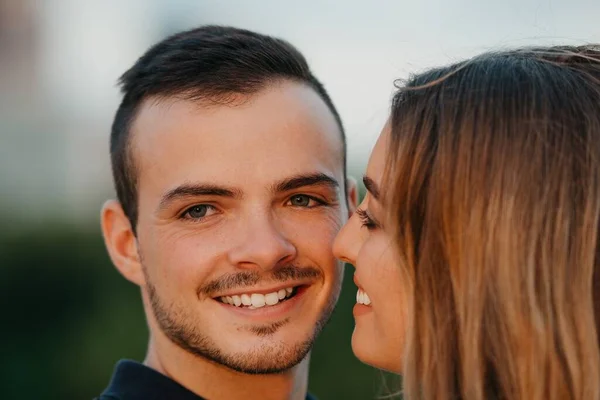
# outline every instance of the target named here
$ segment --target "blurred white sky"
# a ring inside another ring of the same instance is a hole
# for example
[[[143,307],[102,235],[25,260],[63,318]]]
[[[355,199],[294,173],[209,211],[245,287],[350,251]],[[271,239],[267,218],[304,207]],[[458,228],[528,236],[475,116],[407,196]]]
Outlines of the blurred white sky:
[[[20,104],[20,118],[11,113],[11,130],[0,120],[5,159],[0,161],[0,169],[10,171],[0,182],[9,184],[14,199],[24,200],[21,191],[31,198],[37,191],[15,172],[36,174],[38,187],[54,190],[57,203],[65,200],[75,208],[97,209],[99,198],[110,192],[110,175],[107,144],[110,124],[120,97],[115,85],[117,79],[150,45],[171,33],[203,24],[224,24],[247,28],[287,39],[304,53],[316,74],[329,90],[347,129],[350,165],[353,173],[361,173],[371,148],[386,118],[394,80],[425,68],[458,60],[486,50],[533,44],[600,42],[600,0],[481,0],[313,1],[119,0],[47,0],[30,2],[34,15],[36,41],[32,59],[36,66],[33,87],[35,105]],[[31,140],[37,142],[38,167],[24,166],[16,143],[23,143],[23,126]],[[49,124],[50,129],[35,129]]]

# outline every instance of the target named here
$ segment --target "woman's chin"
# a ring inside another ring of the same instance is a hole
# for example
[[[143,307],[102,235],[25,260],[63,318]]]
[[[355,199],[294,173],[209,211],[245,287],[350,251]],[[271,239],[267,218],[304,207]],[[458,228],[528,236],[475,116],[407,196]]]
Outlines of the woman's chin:
[[[384,342],[376,338],[370,339],[361,336],[359,332],[355,329],[352,338],[352,349],[355,356],[363,363],[378,369],[392,373],[397,374],[402,374],[402,356],[401,351],[392,351],[386,348]]]

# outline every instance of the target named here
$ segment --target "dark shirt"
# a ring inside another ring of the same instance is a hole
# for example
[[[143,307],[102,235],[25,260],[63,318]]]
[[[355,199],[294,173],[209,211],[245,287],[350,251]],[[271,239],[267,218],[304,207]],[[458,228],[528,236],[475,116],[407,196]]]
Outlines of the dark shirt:
[[[202,400],[206,400],[192,392],[173,380],[162,374],[144,365],[134,361],[128,360],[122,360],[117,363],[109,385],[97,400]],[[316,400],[316,398],[307,393],[306,400]]]

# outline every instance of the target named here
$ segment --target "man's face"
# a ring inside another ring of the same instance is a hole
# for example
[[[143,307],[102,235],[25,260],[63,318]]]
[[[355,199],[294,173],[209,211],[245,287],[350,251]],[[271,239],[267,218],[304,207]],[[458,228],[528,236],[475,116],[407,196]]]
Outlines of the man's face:
[[[139,184],[138,248],[145,278],[141,286],[152,332],[159,329],[171,340],[186,350],[242,372],[263,373],[282,371],[295,365],[306,356],[318,331],[328,318],[339,294],[343,266],[332,255],[332,243],[348,212],[344,196],[342,145],[339,129],[330,110],[312,89],[296,83],[284,82],[267,88],[234,106],[207,105],[176,99],[144,102],[132,129],[132,146]]]

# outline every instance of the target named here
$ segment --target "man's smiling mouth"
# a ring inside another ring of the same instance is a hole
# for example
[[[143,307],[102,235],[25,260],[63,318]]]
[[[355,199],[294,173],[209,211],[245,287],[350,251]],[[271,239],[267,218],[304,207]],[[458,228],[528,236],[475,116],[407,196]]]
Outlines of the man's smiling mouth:
[[[236,295],[220,296],[216,300],[229,305],[236,307],[248,309],[258,309],[258,308],[274,306],[287,300],[294,297],[298,293],[298,289],[302,286],[292,286],[266,293],[256,293],[250,292]]]

